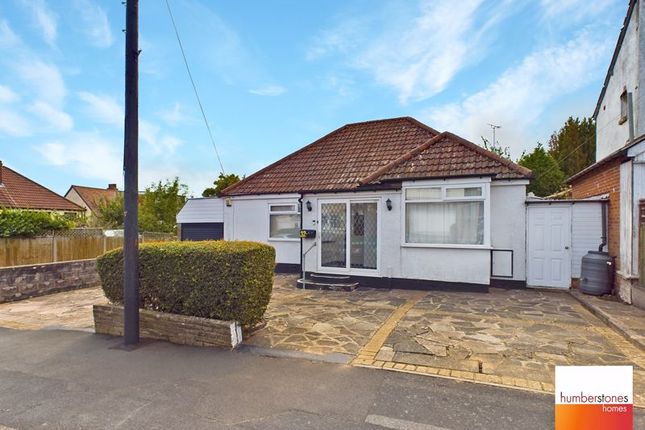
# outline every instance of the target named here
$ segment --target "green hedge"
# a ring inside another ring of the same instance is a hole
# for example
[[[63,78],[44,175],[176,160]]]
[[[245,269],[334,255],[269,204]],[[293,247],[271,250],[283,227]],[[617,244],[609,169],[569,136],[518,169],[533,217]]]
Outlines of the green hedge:
[[[248,327],[260,322],[270,300],[275,262],[275,250],[270,246],[254,242],[236,241],[208,241],[204,242],[173,242],[140,244],[139,252],[140,307],[164,312],[225,320],[235,320]],[[115,249],[97,258],[98,271],[106,297],[114,303],[123,304],[123,249]]]
[[[0,237],[31,237],[45,234],[54,231],[70,229],[73,225],[72,221],[64,215],[42,211],[15,209],[0,209]]]

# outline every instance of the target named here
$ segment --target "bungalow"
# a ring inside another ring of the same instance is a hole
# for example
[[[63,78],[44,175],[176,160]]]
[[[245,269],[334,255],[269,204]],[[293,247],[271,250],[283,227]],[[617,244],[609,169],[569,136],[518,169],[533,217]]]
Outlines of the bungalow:
[[[56,193],[11,169],[7,167],[0,161],[0,208],[33,210],[44,211],[75,216],[81,215],[84,209]]]
[[[313,279],[343,278],[369,286],[420,287],[479,288],[498,283],[524,285],[526,280],[525,236],[526,228],[526,187],[531,176],[530,171],[450,132],[440,132],[410,117],[347,124],[224,190],[224,238],[228,240],[253,240],[270,243],[276,250],[278,269],[304,272]]]
[[[65,198],[84,208],[85,208],[85,214],[88,219],[96,218],[98,216],[99,208],[99,204],[106,201],[111,201],[117,198],[120,192],[115,184],[108,184],[107,188],[100,188],[75,185],[71,185],[65,195]]]

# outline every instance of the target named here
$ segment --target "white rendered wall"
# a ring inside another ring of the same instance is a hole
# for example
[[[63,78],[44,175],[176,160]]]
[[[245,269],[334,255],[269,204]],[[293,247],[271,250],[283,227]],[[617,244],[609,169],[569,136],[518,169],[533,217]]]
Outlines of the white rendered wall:
[[[645,99],[640,100],[639,69],[639,52],[643,43],[639,41],[639,30],[638,19],[642,14],[638,10],[634,10],[627,28],[626,34],[616,61],[597,115],[596,128],[596,160],[598,161],[626,145],[629,138],[628,121],[619,125],[618,118],[621,112],[621,106],[620,97],[624,90],[632,93],[634,108],[635,136],[639,136],[645,132],[645,118],[643,118]],[[636,8],[643,8],[640,4]]]
[[[513,277],[508,279],[526,281],[526,209],[525,205],[527,181],[492,181],[491,186],[491,243],[493,250],[505,250],[509,249],[513,251]]]
[[[231,206],[224,206],[224,240],[246,240],[266,243],[274,247],[276,251],[276,262],[286,264],[300,264],[300,239],[269,239],[269,204],[298,204],[298,194],[272,195],[235,197],[230,198]]]

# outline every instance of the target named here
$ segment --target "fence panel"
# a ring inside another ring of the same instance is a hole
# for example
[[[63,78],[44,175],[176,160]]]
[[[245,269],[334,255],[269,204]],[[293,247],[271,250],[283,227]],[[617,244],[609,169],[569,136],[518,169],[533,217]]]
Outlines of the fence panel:
[[[30,238],[0,238],[0,267],[5,267],[65,261],[78,260],[94,258],[110,250],[123,246],[123,239],[122,232],[114,231],[108,235],[102,229],[73,229],[65,232],[59,232],[53,235]],[[152,233],[146,232],[140,235],[140,242],[165,241],[177,240],[175,235],[170,233]]]

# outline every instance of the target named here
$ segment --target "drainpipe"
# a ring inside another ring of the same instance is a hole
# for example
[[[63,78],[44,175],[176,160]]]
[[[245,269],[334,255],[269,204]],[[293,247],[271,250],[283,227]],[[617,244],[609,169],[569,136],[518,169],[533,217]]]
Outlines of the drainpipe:
[[[602,229],[601,243],[598,248],[598,252],[602,252],[604,247],[607,245],[607,211],[608,201],[602,203],[601,209],[602,223],[601,227]]]

